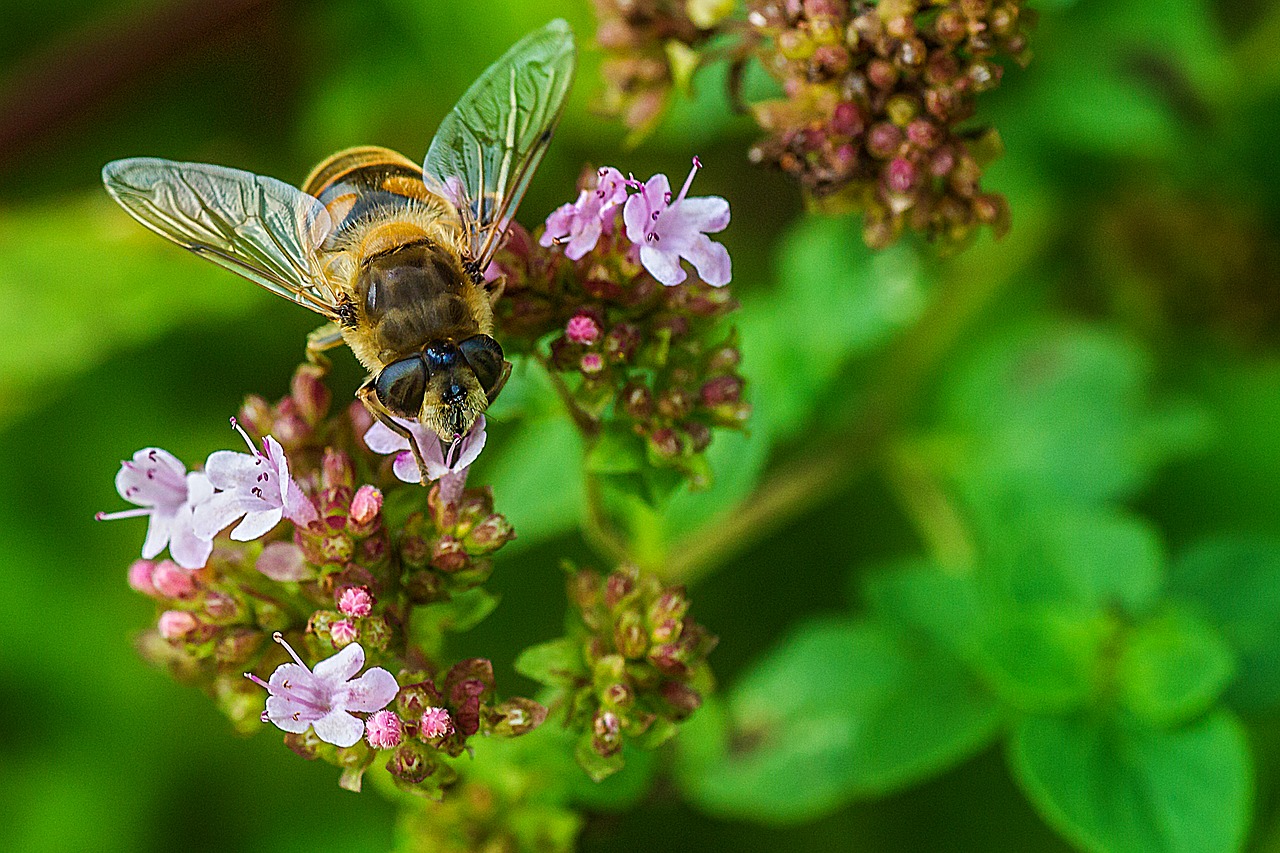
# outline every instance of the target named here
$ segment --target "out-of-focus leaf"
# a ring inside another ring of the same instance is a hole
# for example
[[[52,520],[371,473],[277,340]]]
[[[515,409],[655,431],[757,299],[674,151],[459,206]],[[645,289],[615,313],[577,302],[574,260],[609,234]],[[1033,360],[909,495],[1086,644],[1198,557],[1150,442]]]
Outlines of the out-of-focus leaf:
[[[1084,706],[1095,690],[1098,659],[1111,629],[1109,621],[1101,616],[1071,614],[1057,609],[1045,607],[1011,610],[995,622],[983,638],[978,663],[983,675],[1009,704],[1028,711],[1064,711]]]
[[[877,615],[906,630],[922,632],[940,645],[967,659],[979,644],[987,609],[971,571],[961,574],[921,561],[869,573],[857,572],[854,577],[864,596]]]
[[[517,672],[542,684],[557,686],[570,686],[589,677],[589,673],[583,655],[581,643],[569,638],[561,638],[527,648],[520,653],[514,665]]]
[[[1010,745],[1010,762],[1025,793],[1047,821],[1083,849],[1103,853],[1142,851],[1149,853],[1229,853],[1240,849],[1247,830],[1252,783],[1250,759],[1243,731],[1231,713],[1219,711],[1185,727],[1173,729],[1148,728],[1127,720],[1081,716],[1026,718],[1014,732]]]
[[[930,775],[979,749],[994,733],[1000,721],[998,704],[957,662],[938,647],[922,647],[877,624],[830,619],[801,626],[743,678],[720,707],[714,703],[698,712],[682,734],[677,778],[686,795],[700,807],[715,814],[771,822],[805,821],[829,812],[855,796],[885,793]]]
[[[422,642],[426,647],[434,649],[442,632],[461,632],[469,630],[482,621],[495,609],[500,601],[499,597],[480,587],[476,587],[454,595],[451,600],[415,607],[411,624],[415,641]]]
[[[0,301],[5,307],[0,316],[0,421],[6,421],[36,405],[67,380],[100,364],[113,352],[147,342],[187,321],[209,322],[241,314],[268,297],[249,282],[190,255],[136,224],[103,194],[99,197],[61,200],[58,204],[0,212]]]
[[[640,471],[645,465],[645,447],[643,441],[633,432],[621,427],[604,430],[586,454],[585,463],[587,471],[599,474],[624,474]]]
[[[1231,650],[1217,633],[1202,620],[1181,611],[1172,610],[1139,624],[1127,637],[1117,665],[1117,676],[1122,702],[1137,715],[1154,725],[1163,726],[1180,723],[1206,711],[1224,690],[1234,673],[1234,662]]]
[[[1204,424],[1196,412],[1184,407],[1157,408],[1149,398],[1150,359],[1131,341],[1100,329],[1054,322],[1020,329],[990,342],[958,369],[947,385],[943,402],[944,424],[963,438],[953,462],[960,476],[993,493],[1053,497],[1084,502],[1114,499],[1134,492],[1165,459],[1195,443]]]
[[[521,549],[571,529],[579,517],[583,492],[580,462],[582,455],[581,439],[569,419],[561,414],[523,420],[513,428],[514,434],[507,434],[481,457],[484,466],[476,481],[492,483],[496,502],[516,530],[517,537],[504,552]]]
[[[1227,536],[1202,541],[1182,555],[1174,564],[1171,584],[1173,594],[1196,608],[1213,624],[1236,653],[1238,676],[1228,690],[1229,701],[1243,709],[1258,710],[1273,707],[1280,701],[1280,540],[1266,537]]]

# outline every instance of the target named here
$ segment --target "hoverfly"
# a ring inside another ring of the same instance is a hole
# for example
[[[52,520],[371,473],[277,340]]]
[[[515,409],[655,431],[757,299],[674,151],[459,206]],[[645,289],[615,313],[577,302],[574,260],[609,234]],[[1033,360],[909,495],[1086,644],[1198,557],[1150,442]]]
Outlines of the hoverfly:
[[[380,147],[358,147],[335,154],[315,168],[300,190],[276,179],[225,167],[142,157],[113,161],[102,169],[107,192],[137,221],[175,243],[323,316],[328,321],[307,338],[308,359],[326,365],[325,350],[346,343],[370,374],[356,395],[376,419],[407,439],[426,483],[426,467],[415,439],[394,417],[416,420],[433,430],[446,445],[466,434],[504,386],[512,368],[493,336],[493,307],[502,287],[488,288],[483,276],[548,145],[572,81],[576,58],[572,31],[562,19],[524,37],[477,79],[441,124],[420,167],[399,153]]]

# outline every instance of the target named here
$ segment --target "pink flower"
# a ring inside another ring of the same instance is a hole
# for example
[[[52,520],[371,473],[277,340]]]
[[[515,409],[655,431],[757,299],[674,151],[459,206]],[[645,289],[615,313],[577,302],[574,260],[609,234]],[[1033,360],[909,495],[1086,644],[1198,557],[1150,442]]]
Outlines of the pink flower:
[[[453,732],[453,724],[448,711],[444,708],[432,706],[426,709],[421,719],[420,726],[421,737],[429,739],[447,736]]]
[[[627,199],[626,181],[617,169],[605,166],[597,172],[597,186],[593,190],[583,189],[575,203],[562,205],[547,218],[545,230],[539,241],[542,247],[566,244],[565,256],[573,260],[578,260],[594,247],[607,226],[611,229],[616,207]]]
[[[152,584],[161,597],[171,599],[187,599],[193,597],[195,593],[195,584],[190,573],[181,569],[173,561],[165,560],[155,565],[151,575]]]
[[[130,587],[136,591],[151,597],[159,597],[159,593],[156,589],[152,581],[155,565],[152,561],[143,559],[133,562],[128,569],[128,582]]]
[[[476,419],[470,432],[461,439],[452,442],[446,451],[437,433],[415,421],[397,418],[396,422],[407,428],[414,437],[427,467],[428,478],[433,481],[449,476],[465,478],[466,471],[479,455],[486,442],[485,419],[483,414]],[[380,422],[376,422],[364,435],[365,444],[374,452],[384,454],[397,453],[392,469],[398,479],[409,483],[420,483],[419,473],[407,440]]]
[[[304,528],[318,518],[318,511],[289,475],[288,462],[281,445],[270,435],[263,440],[264,453],[257,452],[248,436],[232,418],[232,424],[249,446],[251,454],[218,450],[208,458],[205,468],[209,480],[219,491],[197,508],[194,525],[198,534],[212,539],[220,531],[243,516],[243,521],[229,534],[233,540],[242,541],[257,539],[275,527],[283,517]]]
[[[400,719],[394,712],[383,710],[372,715],[367,721],[365,737],[370,746],[376,749],[393,748],[399,745],[403,737],[403,725]]]
[[[331,657],[319,662],[313,671],[306,666],[278,631],[273,638],[287,650],[295,662],[277,666],[268,683],[251,673],[245,673],[246,677],[268,690],[270,694],[266,702],[266,718],[283,731],[302,734],[310,725],[321,740],[340,747],[351,747],[363,736],[366,724],[352,713],[372,713],[381,710],[395,698],[399,688],[394,676],[383,668],[372,668],[357,678],[353,678],[364,665],[365,655],[359,643],[352,643]]]
[[[694,176],[702,164],[695,156],[692,168],[678,196],[672,199],[669,182],[665,175],[657,174],[642,186],[636,181],[631,185],[639,190],[626,200],[624,211],[627,238],[638,246],[641,264],[662,284],[670,286],[683,282],[687,276],[680,264],[681,257],[690,262],[704,282],[716,287],[726,285],[731,279],[731,260],[724,246],[711,240],[706,234],[722,231],[730,221],[729,203],[721,197],[686,198]]]
[[[307,580],[315,577],[316,571],[306,561],[303,551],[292,542],[276,541],[267,544],[255,562],[255,567],[261,574],[275,581],[288,582]]]
[[[345,616],[362,617],[369,615],[375,600],[368,588],[363,586],[352,586],[343,590],[338,598],[337,604],[338,608]]]
[[[170,453],[158,448],[145,448],[135,453],[131,461],[124,461],[116,479],[116,488],[121,497],[141,508],[113,513],[97,513],[96,520],[110,520],[149,515],[150,520],[142,551],[142,558],[154,559],[167,545],[174,560],[184,568],[195,569],[204,566],[212,549],[211,536],[198,536],[193,525],[193,509],[213,496],[213,488],[204,474],[197,472],[188,473],[182,463]]]

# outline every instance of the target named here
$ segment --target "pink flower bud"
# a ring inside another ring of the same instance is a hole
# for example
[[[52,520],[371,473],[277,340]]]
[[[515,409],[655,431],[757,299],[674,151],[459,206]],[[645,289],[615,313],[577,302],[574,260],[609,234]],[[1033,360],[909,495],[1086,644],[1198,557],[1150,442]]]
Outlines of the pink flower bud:
[[[337,597],[337,607],[345,615],[355,617],[363,617],[369,615],[375,600],[368,588],[363,586],[350,586],[341,591]]]
[[[324,489],[331,489],[339,487],[349,488],[353,486],[354,472],[351,459],[345,453],[326,447],[322,463],[322,484]]]
[[[153,597],[158,597],[159,593],[154,586],[152,579],[155,565],[151,560],[138,560],[129,566],[128,575],[128,582],[130,587],[140,593]]]
[[[350,521],[360,527],[366,527],[372,524],[380,512],[383,504],[383,496],[380,490],[370,485],[363,485],[356,492],[351,502],[351,508]]]
[[[835,108],[829,125],[832,133],[842,136],[853,136],[863,131],[865,121],[860,111],[855,103],[847,101],[839,103]]]
[[[598,353],[592,352],[588,352],[581,357],[580,364],[580,368],[583,373],[589,375],[599,374],[604,369],[604,362],[602,356]]]
[[[594,344],[599,338],[601,334],[601,328],[592,317],[586,314],[579,313],[574,315],[567,323],[565,332],[568,339],[573,343],[587,345]]]
[[[905,158],[898,157],[891,161],[886,172],[886,181],[888,189],[892,192],[905,194],[909,192],[915,187],[918,174],[914,165]]]
[[[382,710],[370,716],[366,723],[365,737],[370,746],[376,749],[393,748],[399,745],[403,738],[403,725],[400,719],[394,712],[387,710]]]
[[[900,130],[892,124],[883,122],[873,126],[868,133],[866,144],[868,152],[874,157],[881,159],[888,159],[895,154],[902,141],[902,135]]]
[[[172,599],[189,599],[195,594],[195,584],[190,574],[179,567],[170,560],[164,560],[154,566],[151,581],[157,591],[162,597]]]
[[[452,733],[454,729],[452,721],[448,712],[445,708],[432,706],[426,709],[422,716],[420,724],[420,734],[424,739],[428,739],[445,737]]]
[[[331,400],[331,394],[323,380],[324,370],[316,365],[304,364],[297,369],[291,381],[291,397],[297,412],[308,424],[313,426],[323,419],[328,410]]]
[[[157,626],[158,631],[162,637],[168,640],[182,639],[198,627],[198,622],[190,612],[174,610],[167,610],[160,615]]]
[[[355,641],[358,637],[358,632],[354,624],[348,619],[333,621],[329,626],[331,639],[335,647],[341,648]]]

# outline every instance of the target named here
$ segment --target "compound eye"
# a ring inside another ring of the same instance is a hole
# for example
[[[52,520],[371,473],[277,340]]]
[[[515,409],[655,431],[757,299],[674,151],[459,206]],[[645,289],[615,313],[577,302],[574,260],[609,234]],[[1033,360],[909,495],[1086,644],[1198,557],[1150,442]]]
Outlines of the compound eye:
[[[427,382],[426,367],[420,357],[414,356],[388,364],[379,374],[374,383],[374,390],[380,402],[393,414],[408,418],[416,418],[420,414]]]
[[[491,337],[484,335],[476,335],[461,342],[458,346],[475,375],[486,395],[490,396],[503,372],[504,354],[499,344]]]

